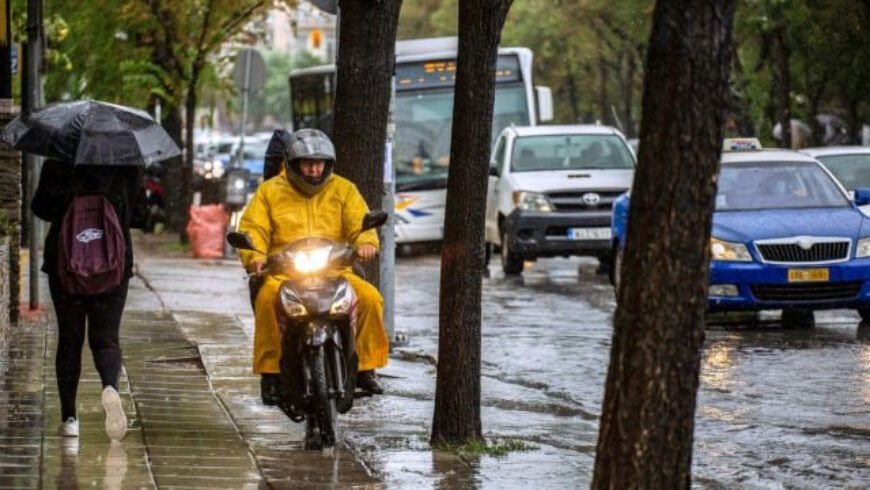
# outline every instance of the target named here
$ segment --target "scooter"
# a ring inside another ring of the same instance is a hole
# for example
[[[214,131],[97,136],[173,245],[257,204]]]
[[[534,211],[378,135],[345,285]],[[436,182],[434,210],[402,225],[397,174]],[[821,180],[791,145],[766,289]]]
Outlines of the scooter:
[[[280,252],[271,256],[256,249],[247,233],[232,232],[226,237],[229,244],[237,249],[254,251],[268,257],[261,275],[286,275],[289,279],[282,282],[275,305],[282,336],[282,355],[279,362],[281,385],[279,406],[293,422],[306,421],[305,449],[327,449],[335,446],[337,439],[337,414],[344,414],[352,408],[355,394],[358,360],[354,345],[356,326],[356,295],[347,280],[333,273],[336,269],[356,264],[353,248],[346,244],[333,242],[324,238],[310,237],[293,242]],[[351,237],[350,243],[364,231],[379,227],[386,222],[388,215],[382,211],[372,211],[365,216],[360,230]]]

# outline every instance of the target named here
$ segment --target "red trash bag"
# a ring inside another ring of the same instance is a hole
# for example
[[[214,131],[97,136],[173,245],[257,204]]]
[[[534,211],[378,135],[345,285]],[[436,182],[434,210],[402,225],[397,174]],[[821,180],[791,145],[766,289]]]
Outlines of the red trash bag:
[[[188,235],[193,256],[197,258],[223,258],[225,232],[230,218],[221,203],[212,205],[191,206],[189,210],[189,220],[186,230]]]

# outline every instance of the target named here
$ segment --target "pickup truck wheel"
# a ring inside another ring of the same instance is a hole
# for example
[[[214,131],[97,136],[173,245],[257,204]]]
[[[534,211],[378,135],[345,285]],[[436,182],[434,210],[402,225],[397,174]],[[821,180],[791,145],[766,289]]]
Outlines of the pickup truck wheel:
[[[489,263],[490,263],[493,247],[491,243],[489,242],[485,242],[484,259],[484,268],[488,267]]]
[[[523,268],[523,260],[510,250],[509,242],[506,231],[502,235],[501,256],[501,263],[503,271],[507,275],[516,275],[521,273]]]
[[[862,319],[862,323],[870,321],[870,307],[861,307],[863,308],[858,308],[857,311]]]

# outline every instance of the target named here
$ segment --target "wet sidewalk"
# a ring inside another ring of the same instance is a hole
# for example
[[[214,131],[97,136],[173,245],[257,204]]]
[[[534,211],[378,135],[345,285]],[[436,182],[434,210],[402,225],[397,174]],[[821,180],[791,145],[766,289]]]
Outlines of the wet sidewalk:
[[[434,399],[435,372],[432,351],[437,317],[416,308],[438,272],[424,259],[426,277],[420,276],[420,264],[399,270],[402,281],[421,281],[425,288],[404,291],[400,303],[400,326],[415,325],[418,333],[411,347],[394,352],[389,367],[381,371],[387,395],[357,400],[353,410],[339,418],[341,447],[330,453],[302,450],[303,426],[290,421],[280,410],[259,403],[259,378],[251,373],[253,322],[244,272],[234,260],[194,260],[140,236],[136,237],[137,274],[132,281],[120,335],[125,360],[121,391],[129,421],[129,432],[122,444],[111,444],[104,433],[99,381],[86,345],[83,354],[83,376],[78,399],[82,428],[78,446],[56,436],[59,420],[53,363],[55,333],[50,311],[39,321],[27,322],[17,329],[5,374],[0,376],[0,488],[406,488],[515,488],[534,484],[537,490],[588,486],[590,474],[581,468],[591,460],[595,418],[569,401],[508,377],[485,376],[483,408],[488,440],[520,439],[532,449],[495,456],[433,451],[428,442]],[[560,443],[546,434],[559,434],[572,427]]]
[[[82,374],[76,403],[81,426],[79,438],[59,438],[60,415],[54,370],[55,324],[50,306],[25,320],[14,330],[7,352],[0,354],[0,489],[77,488],[119,489],[124,488],[364,488],[377,487],[377,480],[345,449],[330,455],[301,451],[302,430],[277,410],[259,405],[258,380],[250,372],[250,338],[235,317],[205,312],[172,312],[159,293],[137,277],[131,281],[130,293],[120,332],[124,363],[119,389],[128,419],[128,434],[121,443],[111,443],[104,431],[104,417],[100,402],[101,385],[86,343],[83,351]]]

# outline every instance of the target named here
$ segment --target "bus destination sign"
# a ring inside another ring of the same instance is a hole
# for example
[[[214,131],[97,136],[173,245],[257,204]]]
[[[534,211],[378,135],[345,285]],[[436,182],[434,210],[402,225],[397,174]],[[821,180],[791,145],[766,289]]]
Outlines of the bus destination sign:
[[[434,60],[406,63],[402,63],[397,66],[397,90],[403,90],[429,88],[451,87],[455,84],[456,68],[456,62],[452,59],[446,60]],[[498,59],[496,73],[496,83],[517,82],[521,80],[519,62],[516,56],[510,55],[501,55]]]

